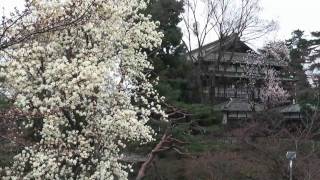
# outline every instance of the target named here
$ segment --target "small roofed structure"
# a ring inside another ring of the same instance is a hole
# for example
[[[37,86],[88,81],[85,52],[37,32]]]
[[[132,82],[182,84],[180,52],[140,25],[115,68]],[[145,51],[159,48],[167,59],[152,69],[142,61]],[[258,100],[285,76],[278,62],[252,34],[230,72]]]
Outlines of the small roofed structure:
[[[223,114],[222,124],[228,124],[228,122],[238,120],[243,120],[247,119],[251,117],[253,112],[260,112],[265,110],[265,109],[264,105],[257,103],[254,104],[254,106],[248,102],[248,99],[234,98],[230,98],[230,100],[226,102],[214,106],[214,110],[222,112]],[[297,122],[303,120],[304,116],[300,105],[295,103],[289,105],[278,107],[272,110],[280,112],[283,116],[285,121],[295,121]]]
[[[243,119],[249,119],[247,118],[251,117],[252,113],[255,112],[263,111],[264,107],[264,106],[258,103],[255,103],[254,106],[248,102],[248,99],[238,98],[230,98],[230,100],[228,101],[215,106],[214,109],[217,111],[221,111],[223,114],[223,118],[222,123],[227,125],[228,121]]]
[[[280,107],[278,109],[281,114],[283,114],[285,120],[302,120],[304,117],[304,115],[303,115],[301,106],[298,104],[294,103],[286,106]]]

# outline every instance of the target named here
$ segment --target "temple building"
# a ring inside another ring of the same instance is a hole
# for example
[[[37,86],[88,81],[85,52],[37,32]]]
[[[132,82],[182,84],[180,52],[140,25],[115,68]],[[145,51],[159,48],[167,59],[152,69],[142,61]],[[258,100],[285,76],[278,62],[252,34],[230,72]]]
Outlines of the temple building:
[[[224,42],[216,41],[206,45],[201,48],[201,56],[199,56],[200,50],[198,49],[191,51],[190,54],[193,58],[195,65],[199,68],[195,68],[198,72],[199,79],[201,80],[201,88],[196,91],[198,93],[191,96],[200,96],[201,103],[212,104],[216,110],[223,112],[223,123],[225,124],[229,121],[235,119],[241,119],[248,118],[252,112],[252,108],[248,100],[250,98],[255,100],[255,111],[261,111],[265,109],[260,103],[260,93],[263,77],[255,84],[254,90],[248,88],[248,79],[245,75],[244,68],[247,64],[248,52],[256,52],[242,41],[235,34],[224,40]],[[269,67],[277,71],[280,76],[282,84],[288,92],[293,92],[293,85],[295,82],[293,78],[284,76],[283,73],[288,66],[287,62],[279,62],[270,58],[267,62]],[[197,62],[197,57],[202,57],[201,62]],[[287,103],[282,106],[289,105],[292,99],[290,99]],[[282,110],[290,110],[290,108],[285,108]],[[286,115],[291,113],[286,111]],[[302,117],[299,113],[297,117]]]

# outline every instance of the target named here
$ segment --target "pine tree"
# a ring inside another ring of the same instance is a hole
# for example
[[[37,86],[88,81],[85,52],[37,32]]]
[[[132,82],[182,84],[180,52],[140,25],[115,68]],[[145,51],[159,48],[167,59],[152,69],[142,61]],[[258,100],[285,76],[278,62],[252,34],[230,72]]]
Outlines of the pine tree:
[[[306,88],[306,87],[310,87],[303,65],[307,62],[310,51],[309,48],[310,42],[306,39],[304,37],[304,31],[298,30],[296,30],[292,32],[292,37],[286,41],[288,47],[290,51],[290,57],[291,61],[289,63],[289,70],[288,68],[289,75],[293,76],[296,80],[296,85],[295,89],[298,90],[302,90]]]
[[[184,6],[183,1],[175,0],[150,0],[150,3],[145,13],[151,15],[153,20],[160,22],[159,30],[163,33],[163,35],[161,47],[154,51],[149,59],[153,63],[154,67],[154,74],[160,78],[158,88],[161,94],[169,100],[181,100],[183,93],[182,91],[185,89],[185,81],[186,71],[189,67],[185,60],[185,50],[182,44],[182,39],[183,35],[181,29],[177,26],[181,21],[181,15],[184,11]]]

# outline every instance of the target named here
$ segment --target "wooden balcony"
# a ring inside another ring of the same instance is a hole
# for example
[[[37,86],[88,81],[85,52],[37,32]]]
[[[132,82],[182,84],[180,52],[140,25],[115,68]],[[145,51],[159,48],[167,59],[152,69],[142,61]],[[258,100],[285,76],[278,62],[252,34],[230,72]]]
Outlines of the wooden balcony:
[[[215,97],[218,98],[238,98],[247,99],[249,97],[249,93],[247,88],[243,87],[239,88],[227,87],[216,87],[215,90]],[[255,99],[259,99],[260,93],[259,89],[257,87],[254,91],[254,97]]]
[[[223,69],[220,67],[221,68],[216,68],[215,73],[215,77],[219,77],[236,78],[240,79],[238,78],[246,79],[248,78],[244,73],[243,69],[240,67],[233,68],[229,68]],[[282,77],[277,78],[281,81],[288,82],[292,82],[296,81],[295,79],[291,77],[287,77],[283,75],[279,75]],[[262,79],[264,78],[263,74],[256,78],[258,79]],[[209,67],[208,72],[209,73],[213,72],[213,69]],[[258,74],[260,73],[255,73]]]

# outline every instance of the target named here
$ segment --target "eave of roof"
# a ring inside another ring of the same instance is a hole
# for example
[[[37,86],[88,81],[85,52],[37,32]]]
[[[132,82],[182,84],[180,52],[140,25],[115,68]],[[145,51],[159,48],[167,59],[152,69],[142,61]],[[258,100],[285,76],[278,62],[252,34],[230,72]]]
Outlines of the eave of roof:
[[[226,39],[222,46],[227,47],[225,46],[230,46],[233,41],[234,41],[236,37],[237,38],[236,41],[242,43],[242,45],[243,45],[252,51],[255,52],[255,50],[245,43],[246,42],[241,41],[237,34],[233,34],[226,38]],[[212,51],[217,51],[220,40],[215,40],[217,41],[214,41],[210,43],[203,45],[202,48],[204,50],[209,49],[207,48],[212,47]],[[192,50],[188,53],[192,54],[200,49],[198,48],[193,50]]]

